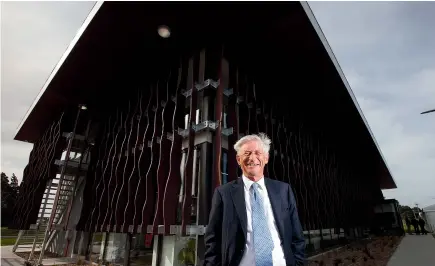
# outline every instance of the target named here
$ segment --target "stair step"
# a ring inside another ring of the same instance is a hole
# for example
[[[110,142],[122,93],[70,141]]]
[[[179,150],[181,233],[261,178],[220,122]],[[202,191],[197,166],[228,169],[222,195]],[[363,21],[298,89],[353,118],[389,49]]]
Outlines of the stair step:
[[[30,236],[26,237],[21,237],[20,241],[31,241],[29,240],[33,241],[35,238],[35,236]],[[38,239],[41,240],[44,238],[44,234],[42,235],[38,235]]]
[[[33,242],[35,238],[34,237],[32,238],[20,239],[20,242]],[[42,237],[38,237],[37,243],[38,241],[41,242],[42,242],[44,237],[43,235]]]
[[[30,242],[19,242],[19,245],[32,245],[33,243],[33,241],[28,241]],[[42,242],[37,242],[36,245],[42,245]]]
[[[65,180],[63,181],[64,183],[60,186],[73,186],[74,180]],[[52,183],[51,188],[50,186],[50,191],[51,189],[55,190],[59,187],[59,183]],[[71,182],[72,183],[67,183],[67,182]]]
[[[44,231],[40,230],[37,234],[35,233],[28,233],[23,235],[22,237],[32,236],[30,237],[32,237],[36,235],[44,235]]]

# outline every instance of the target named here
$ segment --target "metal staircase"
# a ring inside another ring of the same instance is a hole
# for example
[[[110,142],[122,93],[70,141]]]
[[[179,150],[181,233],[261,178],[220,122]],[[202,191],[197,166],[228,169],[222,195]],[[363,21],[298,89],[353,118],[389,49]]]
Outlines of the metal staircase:
[[[60,160],[55,160],[54,164],[58,167],[56,177],[48,181],[41,204],[36,224],[31,225],[30,230],[21,230],[12,251],[14,252],[20,247],[31,244],[31,251],[27,261],[33,261],[33,264],[40,265],[44,256],[44,252],[50,249],[59,231],[64,231],[69,230],[68,223],[77,187],[78,180],[86,175],[89,161],[89,148],[91,144],[87,142],[90,126],[89,121],[84,136],[75,133],[81,111],[86,110],[86,106],[80,105],[79,106],[72,132],[65,132],[61,135],[67,139],[67,145]],[[40,249],[39,258],[34,258],[34,253],[36,248]]]
[[[50,232],[47,240],[46,241],[45,247],[49,247],[56,235],[59,230],[65,230],[66,226],[67,214],[70,209],[71,203],[74,197],[74,192],[76,183],[75,176],[64,176],[64,179],[57,178],[52,181],[56,181],[56,183],[53,182],[53,187],[55,187],[56,191],[59,195],[56,203],[55,198],[52,206],[52,211],[51,213],[52,217],[52,221],[49,220],[47,225],[46,230]]]
[[[72,205],[77,187],[78,179],[86,173],[88,164],[88,158],[87,145],[85,142],[85,137],[70,133],[64,133],[63,136],[69,139],[64,160],[56,160],[55,164],[59,166],[59,173],[58,178],[53,179],[52,185],[54,192],[55,190],[51,211],[45,232],[40,255],[37,264],[41,263],[45,251],[51,246],[59,231],[63,231],[68,230],[67,225],[68,227],[69,216],[71,212]]]
[[[32,251],[36,249],[41,247],[45,229],[46,229],[47,223],[52,210],[52,203],[55,193],[55,189],[52,185],[52,179],[46,183],[47,184],[40,207],[36,224],[32,224],[29,230],[20,230],[19,234],[13,248],[13,252],[15,252],[19,249],[32,247]],[[33,254],[28,257],[30,258]]]
[[[40,248],[44,234],[41,230],[34,229],[30,229],[28,230],[20,230],[16,241],[13,248],[13,252],[17,252],[17,249],[19,252],[19,249],[32,247],[32,246],[35,240],[35,246],[36,248]],[[39,228],[45,229],[45,227],[41,227]]]
[[[64,176],[63,180],[59,179],[61,178],[52,180],[57,182],[55,184],[54,181],[52,186],[56,188],[56,192],[59,191],[59,194],[56,205],[53,201],[53,207],[57,208],[53,212],[52,210],[53,219],[51,222],[51,230],[55,229],[60,230],[64,229],[63,217],[65,213],[68,209],[74,195],[75,184],[76,184],[75,176]]]
[[[67,225],[67,215],[71,208],[71,204],[73,200],[76,183],[76,175],[70,175],[71,171],[74,167],[77,158],[72,158],[68,164],[70,169],[65,169],[63,178],[59,175],[55,178],[48,181],[41,205],[38,215],[37,223],[31,225],[29,230],[21,230],[12,251],[15,252],[20,248],[32,248],[28,258],[29,262],[33,260],[34,250],[49,247],[59,230],[65,230]],[[60,168],[65,167],[67,160],[56,160],[55,164],[59,165]],[[57,200],[55,199],[58,193]]]
[[[53,163],[58,166],[58,172],[55,178],[48,181],[41,204],[38,216],[37,223],[31,225],[29,230],[21,230],[12,251],[16,252],[18,248],[32,248],[27,261],[32,261],[39,265],[41,262],[45,251],[50,248],[59,231],[67,230],[69,217],[78,183],[78,179],[86,173],[89,159],[89,154],[86,148],[87,146],[84,141],[84,137],[79,135],[72,136],[72,134],[64,134],[64,137],[69,138],[69,149],[62,160],[57,160]],[[40,250],[39,258],[34,258],[34,254],[35,250]]]

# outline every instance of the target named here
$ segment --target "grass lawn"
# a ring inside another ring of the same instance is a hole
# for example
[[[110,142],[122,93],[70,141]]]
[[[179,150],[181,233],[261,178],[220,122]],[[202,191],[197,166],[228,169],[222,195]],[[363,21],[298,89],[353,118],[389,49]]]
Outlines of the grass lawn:
[[[9,238],[2,238],[4,237],[0,238],[0,246],[5,246],[14,245],[16,241],[16,238],[15,237]]]
[[[98,242],[102,242],[103,237],[103,233],[94,233],[94,234],[93,238],[94,237],[93,241]]]
[[[0,240],[0,246],[14,245],[16,241],[16,239],[18,235],[19,230],[9,229],[6,227],[1,227],[1,232],[0,230],[1,235]]]
[[[19,232],[19,230],[11,229],[6,228],[8,227],[1,227],[1,232],[0,230],[1,236],[17,236]]]

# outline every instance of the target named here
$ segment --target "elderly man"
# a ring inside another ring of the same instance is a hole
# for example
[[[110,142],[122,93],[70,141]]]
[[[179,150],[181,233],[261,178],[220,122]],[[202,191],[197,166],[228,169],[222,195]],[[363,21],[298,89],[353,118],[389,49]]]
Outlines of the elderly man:
[[[261,133],[257,135],[248,135],[240,139],[234,146],[237,153],[237,161],[243,172],[243,176],[216,189],[213,197],[209,220],[205,236],[205,243],[206,249],[204,259],[204,265],[243,266],[258,266],[305,265],[305,242],[292,190],[289,184],[264,177],[264,168],[268,162],[271,141],[265,134]]]

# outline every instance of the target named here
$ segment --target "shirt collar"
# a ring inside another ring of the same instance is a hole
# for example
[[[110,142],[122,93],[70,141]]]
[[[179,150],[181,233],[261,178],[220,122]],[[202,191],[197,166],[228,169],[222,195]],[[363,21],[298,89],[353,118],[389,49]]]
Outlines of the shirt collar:
[[[250,190],[250,188],[254,182],[255,181],[250,180],[250,179],[243,175],[242,176],[245,189]],[[265,184],[264,177],[261,178],[261,179],[256,182],[259,186],[261,190],[262,189],[265,188]]]

